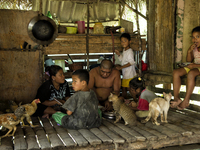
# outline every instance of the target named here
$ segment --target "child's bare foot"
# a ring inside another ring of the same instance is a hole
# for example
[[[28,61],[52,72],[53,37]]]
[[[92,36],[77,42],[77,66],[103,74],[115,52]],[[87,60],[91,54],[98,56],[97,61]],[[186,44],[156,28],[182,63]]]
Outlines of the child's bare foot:
[[[44,118],[50,119],[49,118],[49,114],[45,114],[41,117]]]
[[[183,110],[185,108],[189,107],[189,101],[185,100],[183,100],[178,106],[177,108],[181,110]]]
[[[183,101],[180,99],[176,99],[178,100],[171,101],[170,104],[171,108],[175,108]]]

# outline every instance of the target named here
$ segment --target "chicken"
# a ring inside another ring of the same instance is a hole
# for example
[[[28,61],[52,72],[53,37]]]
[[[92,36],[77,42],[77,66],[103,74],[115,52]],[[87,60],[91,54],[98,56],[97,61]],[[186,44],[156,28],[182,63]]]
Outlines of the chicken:
[[[25,111],[25,107],[21,106],[22,107],[18,107],[17,109],[18,110],[14,112],[16,113],[12,113],[2,114],[0,116],[0,126],[2,126],[9,129],[9,130],[6,134],[1,137],[2,138],[9,136],[14,136],[14,134],[16,130],[16,124],[17,126],[20,122],[22,116],[26,113]],[[13,133],[9,135],[9,134],[13,129]]]
[[[41,102],[40,101],[39,99],[34,99],[36,100],[33,100],[31,104],[25,104],[20,106],[26,107],[25,108],[25,112],[26,112],[21,118],[22,126],[28,126],[24,124],[24,121],[23,121],[26,116],[26,118],[27,122],[33,127],[37,127],[32,124],[31,115],[34,114],[37,109],[37,104]]]
[[[18,106],[15,101],[11,100],[7,101],[9,102],[10,110],[11,108],[12,112],[16,112],[14,111],[21,105],[21,101]]]

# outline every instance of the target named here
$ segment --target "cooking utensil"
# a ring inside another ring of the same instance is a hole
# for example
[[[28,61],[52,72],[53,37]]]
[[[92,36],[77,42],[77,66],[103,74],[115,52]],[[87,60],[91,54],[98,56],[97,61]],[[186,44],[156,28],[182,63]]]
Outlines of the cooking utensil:
[[[56,25],[54,21],[48,17],[46,16],[37,16],[33,18],[32,18],[28,25],[28,34],[31,39],[35,42],[41,45],[47,45],[53,42],[57,36],[58,34],[58,30]]]
[[[102,112],[102,117],[106,119],[108,119],[115,120],[116,118],[115,114],[113,113],[115,112]]]
[[[58,102],[61,106],[63,105],[60,101],[55,98],[53,99]]]

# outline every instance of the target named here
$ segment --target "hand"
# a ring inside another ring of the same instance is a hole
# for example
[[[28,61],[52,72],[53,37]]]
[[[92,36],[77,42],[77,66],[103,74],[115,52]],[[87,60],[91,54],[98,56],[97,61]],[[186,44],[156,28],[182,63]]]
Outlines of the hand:
[[[131,102],[130,100],[126,99],[125,98],[125,103],[128,104]]]
[[[63,104],[67,101],[64,100],[58,100]]]
[[[192,69],[196,66],[193,66],[196,64],[192,63],[190,65],[189,63],[186,67],[190,69]]]
[[[115,50],[115,52],[119,57],[120,53],[118,50]]]
[[[196,44],[192,44],[188,50],[189,53],[193,51],[195,48],[196,46],[197,48]]]
[[[118,70],[121,70],[123,68],[119,65],[118,64],[115,68]]]
[[[112,104],[112,103],[107,100],[105,103],[105,110],[112,110],[113,109]]]

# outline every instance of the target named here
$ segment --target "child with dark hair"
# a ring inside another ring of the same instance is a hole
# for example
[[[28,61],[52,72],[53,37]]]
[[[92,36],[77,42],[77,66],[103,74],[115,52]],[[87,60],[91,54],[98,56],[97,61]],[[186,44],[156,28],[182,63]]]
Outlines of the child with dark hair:
[[[49,80],[48,80],[42,84],[39,88],[37,92],[36,98],[39,99],[40,99],[41,103],[38,104],[38,107],[34,115],[35,116],[41,116],[46,117],[48,118],[49,116],[57,111],[56,109],[59,108],[59,105],[64,104],[66,100],[70,97],[70,92],[69,87],[67,81],[65,81],[65,77],[63,71],[63,70],[60,66],[56,65],[53,65],[47,68],[49,69],[45,71],[47,71],[49,76]],[[56,99],[58,100],[55,100]]]
[[[192,93],[195,86],[195,80],[196,76],[200,75],[200,26],[196,26],[192,31],[192,40],[193,44],[190,47],[187,52],[187,56],[186,58],[187,62],[192,62],[185,67],[176,69],[173,72],[173,83],[174,97],[174,101],[171,101],[171,107],[174,108],[183,109],[189,106],[190,97]],[[179,95],[181,84],[181,77],[185,75],[187,75],[186,93],[185,97],[183,101],[180,99]]]
[[[72,86],[75,92],[64,104],[62,107],[66,110],[66,114],[61,112],[56,112],[56,113],[52,115],[53,119],[59,124],[66,128],[71,129],[79,129],[84,128],[91,129],[89,128],[99,127],[101,124],[101,118],[100,113],[98,107],[98,100],[96,95],[94,91],[88,88],[89,74],[87,70],[80,69],[73,72],[72,77],[73,83],[72,81]]]
[[[158,96],[157,95],[151,91],[145,88],[144,82],[142,78],[140,77],[134,77],[129,83],[129,91],[131,95],[134,99],[135,101],[130,102],[130,100],[125,100],[125,101],[133,110],[137,110],[136,115],[139,117],[146,117],[148,114],[149,107],[149,103],[155,98]]]
[[[122,82],[122,95],[125,99],[127,96],[127,92],[129,87],[129,83],[131,79],[133,79],[136,75],[135,65],[134,56],[133,50],[130,47],[131,39],[130,34],[126,33],[123,33],[120,37],[121,44],[123,48],[123,52],[121,55],[120,52],[117,50],[115,50],[115,52],[118,56],[120,62],[121,60],[121,66],[116,66],[116,69],[121,70],[122,70],[123,79]]]

